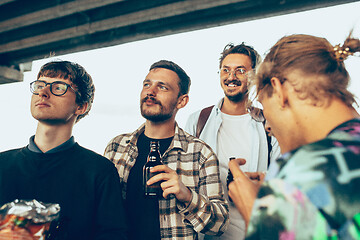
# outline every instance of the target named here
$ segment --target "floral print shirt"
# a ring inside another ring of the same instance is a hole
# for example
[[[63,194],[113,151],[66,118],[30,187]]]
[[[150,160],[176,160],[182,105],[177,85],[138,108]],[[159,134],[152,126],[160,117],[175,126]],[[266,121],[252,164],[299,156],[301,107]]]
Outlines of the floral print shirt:
[[[283,240],[302,239],[360,239],[360,119],[353,119],[338,126],[324,139],[301,147],[282,156],[271,165],[266,180],[260,189],[254,205],[246,239],[279,239]]]

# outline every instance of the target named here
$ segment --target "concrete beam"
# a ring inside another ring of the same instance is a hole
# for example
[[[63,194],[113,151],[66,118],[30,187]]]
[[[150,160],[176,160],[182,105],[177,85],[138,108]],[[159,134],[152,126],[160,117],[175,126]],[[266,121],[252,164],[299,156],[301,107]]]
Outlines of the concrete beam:
[[[23,63],[25,64],[20,64],[17,69],[13,67],[1,66],[0,67],[0,84],[12,83],[17,82],[22,82],[23,80],[24,75],[23,74],[24,71],[31,71],[32,65],[32,63]]]
[[[0,32],[4,32],[10,30],[16,29],[22,27],[43,22],[62,17],[76,13],[85,11],[103,6],[109,5],[115,3],[125,1],[125,0],[79,0],[66,3],[49,8],[43,9],[29,13],[29,14],[19,16],[9,19],[0,22]]]
[[[102,1],[90,0],[65,1],[51,0],[46,1],[33,0],[40,4],[35,4],[30,1],[23,2],[29,8],[18,8],[19,2],[10,0],[0,0],[0,10],[8,14],[0,15],[0,65],[9,66],[44,58],[53,55],[60,55],[115,45],[172,34],[251,20],[278,15],[347,3],[360,0],[265,0],[153,0],[149,1],[137,0],[128,1],[122,0],[106,0]],[[1,1],[11,3],[1,5]]]
[[[215,0],[194,0],[190,1],[178,2],[172,4],[168,4],[140,11],[104,19],[97,21],[91,22],[91,17],[86,17],[90,20],[83,24],[56,31],[44,33],[40,35],[33,36],[23,39],[16,40],[2,44],[0,44],[0,53],[3,53],[47,44],[71,38],[74,38],[108,30],[120,28],[146,22],[149,22],[185,14],[190,14],[202,10],[210,9],[216,7],[225,6],[233,3],[244,2],[247,1],[231,0],[225,0],[221,1]],[[7,26],[11,26],[15,25],[8,20],[0,23],[0,31]],[[23,19],[28,16],[19,18],[19,20]]]

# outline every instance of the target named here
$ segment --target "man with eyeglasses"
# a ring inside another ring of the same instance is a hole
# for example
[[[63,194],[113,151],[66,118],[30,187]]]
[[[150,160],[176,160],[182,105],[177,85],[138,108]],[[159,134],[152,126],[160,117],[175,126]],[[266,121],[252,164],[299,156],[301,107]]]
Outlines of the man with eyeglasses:
[[[94,152],[84,148],[75,142],[72,132],[73,126],[91,110],[95,90],[91,76],[78,64],[66,61],[55,61],[48,63],[41,67],[36,80],[30,83],[30,89],[33,94],[31,100],[31,114],[38,122],[35,135],[30,138],[29,144],[25,147],[0,153],[0,206],[18,199],[29,200],[33,199],[46,203],[56,203],[60,205],[60,217],[57,227],[51,230],[51,234],[59,239],[126,239],[126,227],[121,194],[121,187],[118,174],[114,165],[104,157]]]
[[[233,157],[246,159],[246,163],[240,168],[245,172],[253,172],[266,171],[268,164],[279,156],[280,152],[276,139],[267,135],[264,126],[264,118],[260,109],[252,107],[249,98],[248,86],[249,80],[254,73],[256,67],[261,61],[261,57],[253,48],[243,43],[239,45],[227,44],[220,56],[220,83],[225,95],[215,106],[211,106],[198,111],[190,115],[186,124],[185,130],[205,141],[216,153],[220,163],[220,175],[223,186],[226,190],[228,181],[227,179],[229,167],[229,159]],[[245,235],[245,223],[235,206],[228,197],[227,191],[225,191],[226,199],[229,199],[229,203],[230,223],[228,228],[221,237],[216,237],[205,235],[203,239],[218,239],[235,240],[244,239]]]

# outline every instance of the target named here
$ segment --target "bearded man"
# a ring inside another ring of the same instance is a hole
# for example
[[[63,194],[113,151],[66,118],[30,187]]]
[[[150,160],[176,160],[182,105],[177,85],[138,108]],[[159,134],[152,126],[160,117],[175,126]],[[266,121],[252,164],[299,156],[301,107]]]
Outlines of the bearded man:
[[[215,106],[211,106],[198,111],[190,115],[186,124],[185,130],[205,141],[215,151],[220,163],[220,177],[224,188],[227,188],[227,180],[229,159],[233,157],[246,159],[246,163],[241,167],[244,172],[254,172],[265,171],[270,163],[279,156],[280,150],[276,139],[267,135],[264,126],[265,119],[263,118],[262,111],[251,106],[248,96],[248,84],[257,66],[261,62],[261,58],[255,49],[243,43],[239,45],[227,44],[221,54],[219,67],[220,83],[225,95]],[[221,237],[205,236],[201,236],[205,239],[215,239],[238,240],[244,239],[246,230],[244,219],[237,210],[235,205],[230,200],[229,204],[230,223],[228,228]],[[226,190],[225,192],[226,199],[229,199]]]
[[[125,202],[126,215],[129,228],[128,239],[151,239],[155,240],[164,239],[198,239],[199,232],[214,235],[221,235],[227,226],[228,222],[228,207],[224,199],[219,173],[219,163],[215,154],[208,145],[179,128],[175,120],[176,113],[188,103],[189,98],[188,94],[190,85],[190,79],[183,69],[171,61],[162,60],[152,65],[144,81],[140,97],[140,107],[142,116],[146,119],[145,123],[132,133],[120,135],[112,139],[105,150],[105,154],[117,167],[123,187],[123,195]],[[144,197],[143,188],[143,170],[150,148],[150,144],[153,140],[159,143],[162,164],[152,168],[152,173],[159,173],[147,181],[146,185],[160,184],[162,191],[162,197]]]

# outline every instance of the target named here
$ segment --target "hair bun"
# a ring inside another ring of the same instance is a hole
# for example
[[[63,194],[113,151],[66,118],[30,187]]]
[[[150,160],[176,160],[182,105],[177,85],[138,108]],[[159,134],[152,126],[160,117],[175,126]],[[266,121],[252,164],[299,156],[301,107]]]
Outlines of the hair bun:
[[[343,47],[345,46],[340,47],[340,44],[339,44],[335,46],[333,50],[334,50],[334,53],[337,60],[342,62],[342,61],[346,60],[349,55],[353,55],[355,53],[351,52],[351,51],[349,47]]]

